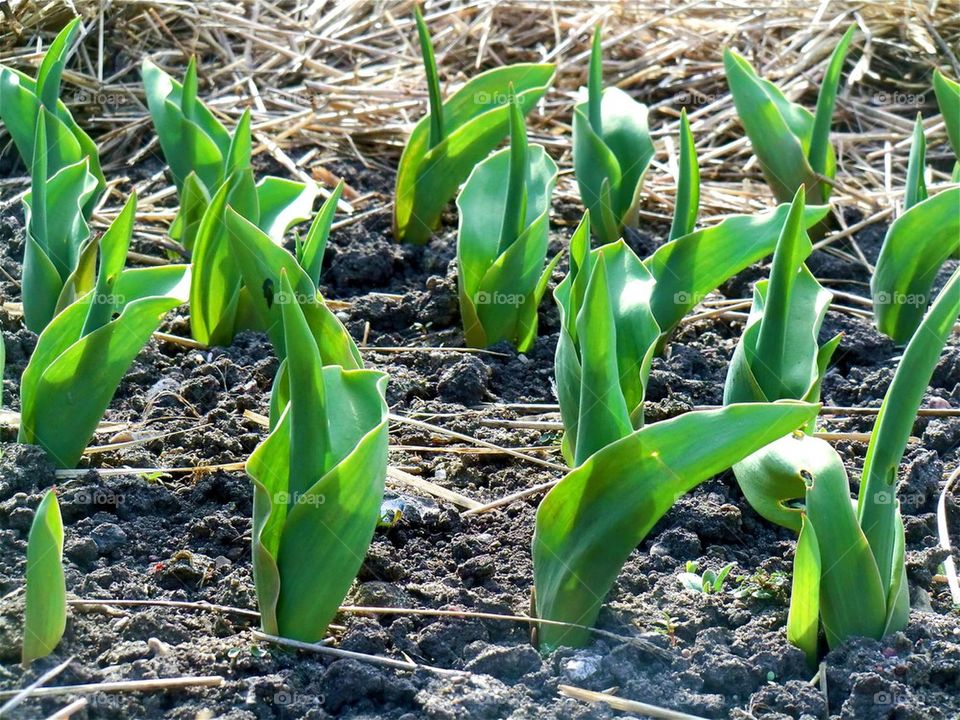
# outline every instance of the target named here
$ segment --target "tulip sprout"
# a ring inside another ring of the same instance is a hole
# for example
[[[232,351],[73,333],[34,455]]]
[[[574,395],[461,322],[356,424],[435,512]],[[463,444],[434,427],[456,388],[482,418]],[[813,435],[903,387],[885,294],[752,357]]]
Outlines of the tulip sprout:
[[[590,212],[593,232],[602,243],[611,243],[620,238],[624,228],[637,226],[640,186],[655,152],[647,124],[647,108],[616,87],[602,88],[602,55],[601,32],[598,25],[594,33],[588,77],[587,100],[574,107],[573,124],[573,157],[576,178],[583,203]]]
[[[558,257],[545,265],[549,239],[548,217],[551,195],[557,174],[557,166],[541,145],[528,145],[518,99],[510,100],[511,146],[492,155],[474,168],[457,200],[460,216],[457,248],[460,308],[468,345],[482,348],[503,340],[511,342],[522,352],[528,351],[536,340],[539,304]]]
[[[446,100],[442,102],[437,68],[429,33],[418,6],[415,14],[429,93],[429,112],[414,127],[401,157],[397,173],[392,233],[398,241],[425,244],[439,224],[441,213],[477,164],[493,150],[510,131],[510,100],[514,97],[523,115],[529,113],[546,91],[554,76],[555,66],[551,64],[518,64],[497,68],[477,75]]]

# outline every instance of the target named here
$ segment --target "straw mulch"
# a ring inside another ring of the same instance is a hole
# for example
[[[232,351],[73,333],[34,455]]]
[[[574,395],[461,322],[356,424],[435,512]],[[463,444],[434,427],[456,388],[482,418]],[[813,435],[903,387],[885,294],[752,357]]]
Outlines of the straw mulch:
[[[737,48],[792,98],[812,108],[829,53],[849,22],[862,30],[846,63],[833,129],[839,160],[835,206],[856,207],[865,224],[888,221],[900,204],[912,122],[919,111],[925,118],[933,183],[948,181],[949,148],[930,84],[933,67],[960,76],[960,4],[955,0],[916,2],[892,0],[751,3],[740,0],[704,2],[589,2],[578,0],[483,2],[440,0],[425,5],[446,92],[479,70],[516,61],[550,61],[559,65],[555,86],[529,121],[533,140],[547,145],[564,170],[557,195],[575,200],[576,188],[570,168],[570,112],[578,89],[585,81],[590,32],[598,21],[605,26],[605,77],[651,106],[650,121],[658,152],[646,183],[645,216],[668,218],[672,210],[679,109],[687,106],[697,143],[703,182],[701,221],[708,224],[732,212],[749,212],[773,204],[735,114],[725,81],[720,53],[726,45]],[[158,151],[143,99],[138,66],[146,54],[178,76],[191,54],[200,58],[201,95],[231,127],[244,108],[252,107],[257,152],[268,153],[293,176],[310,175],[328,185],[336,179],[326,167],[333,159],[355,160],[370,168],[393,169],[409,130],[425,109],[426,95],[410,0],[249,0],[245,2],[117,0],[54,2],[1,0],[0,62],[33,71],[43,47],[76,10],[85,17],[84,38],[65,75],[63,97],[102,147],[108,178],[119,179],[147,155]],[[160,171],[137,185],[144,231],[160,240],[172,213],[173,189]],[[390,196],[347,194],[344,211],[390,213]],[[122,199],[117,192],[108,198],[100,220],[109,218]],[[0,179],[7,189],[26,190],[26,177]],[[0,147],[12,152],[4,134]]]

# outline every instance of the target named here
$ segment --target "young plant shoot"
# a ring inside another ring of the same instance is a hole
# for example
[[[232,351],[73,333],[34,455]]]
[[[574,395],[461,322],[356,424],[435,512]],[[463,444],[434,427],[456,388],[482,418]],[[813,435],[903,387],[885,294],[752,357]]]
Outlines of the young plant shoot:
[[[564,457],[571,466],[578,466],[600,449],[630,434],[643,425],[643,403],[648,374],[660,332],[650,306],[654,280],[642,262],[622,240],[589,250],[590,217],[588,210],[570,241],[570,272],[553,292],[560,312],[561,328],[555,359],[556,388],[565,430],[562,446]]]
[[[877,328],[899,345],[908,342],[920,324],[929,303],[933,283],[943,264],[950,258],[960,256],[960,187],[948,188],[930,197],[924,181],[926,148],[921,118],[918,113],[908,163],[903,213],[888,227],[871,281],[871,292]]]
[[[225,216],[228,206],[257,226],[277,244],[291,226],[309,218],[317,190],[313,183],[302,183],[269,176],[256,183],[251,166],[250,114],[248,110],[241,118],[228,151],[226,165],[229,173],[204,209],[195,236],[192,260],[192,280],[190,293],[191,331],[194,339],[207,345],[228,345],[238,331],[248,328],[261,329],[255,322],[249,302],[249,295],[243,292],[242,273],[231,250]]]
[[[270,433],[251,456],[246,468],[254,484],[254,499],[252,544],[254,577],[263,630],[268,633],[311,643],[321,641],[359,569],[379,520],[386,473],[388,436],[387,407],[384,397],[386,374],[368,370],[348,370],[336,365],[324,366],[321,350],[299,303],[286,301],[280,305],[286,345],[284,403]],[[279,290],[289,298],[295,292],[284,270],[280,271]]]
[[[575,106],[573,117],[573,157],[575,174],[583,204],[590,211],[592,231],[602,243],[612,243],[620,238],[624,228],[637,226],[640,186],[655,152],[647,124],[647,108],[616,87],[603,88],[601,32],[599,25],[594,32],[588,79],[587,100]]]
[[[906,348],[882,404],[868,446],[856,505],[851,503],[849,482],[841,457],[827,442],[798,433],[776,441],[779,461],[775,469],[782,488],[792,483],[795,488],[793,502],[802,502],[801,527],[794,564],[793,588],[788,623],[788,639],[805,652],[812,667],[819,659],[819,627],[823,629],[831,649],[852,635],[878,639],[905,627],[910,609],[904,559],[905,545],[904,528],[896,495],[897,472],[927,385],[960,312],[960,268],[953,273]]]
[[[522,353],[529,350],[537,336],[537,309],[557,259],[545,265],[549,239],[549,212],[551,195],[557,176],[557,166],[541,145],[528,146],[523,117],[518,101],[515,97],[508,103],[511,122],[510,147],[495,153],[475,167],[457,200],[460,217],[457,250],[459,277],[459,299],[466,340],[469,346],[482,348],[503,340],[513,343]]]
[[[960,84],[949,78],[938,69],[934,73],[933,85],[938,105],[945,123],[949,142],[957,159],[953,169],[952,178],[953,182],[960,182]]]
[[[792,399],[815,403],[819,401],[821,383],[828,364],[841,339],[839,334],[818,347],[817,337],[832,298],[805,266],[804,261],[812,251],[812,244],[802,225],[805,194],[802,186],[797,193],[777,244],[769,280],[761,280],[755,285],[751,312],[728,369],[724,391],[724,404]],[[769,471],[769,465],[780,462],[775,443],[732,467],[741,488],[753,508],[767,520],[800,531],[800,512],[783,501],[792,497],[794,489],[792,484],[782,488],[776,485],[776,473]],[[813,423],[805,429],[810,433],[814,431]]]
[[[182,83],[176,81],[149,59],[144,59],[141,69],[147,103],[162,151],[170,169],[178,193],[179,209],[169,231],[170,237],[181,244],[188,253],[192,250],[198,226],[211,197],[220,187],[231,172],[230,161],[249,164],[249,158],[236,158],[231,156],[231,147],[235,140],[221,123],[197,97],[198,85],[196,61],[191,57]]]
[[[230,207],[225,211],[226,226],[231,252],[239,268],[244,286],[241,291],[252,309],[255,324],[269,335],[277,356],[283,359],[286,353],[282,305],[292,302],[298,303],[319,348],[324,365],[339,365],[347,369],[363,368],[363,364],[357,347],[348,332],[337,318],[326,306],[317,288],[322,257],[339,191],[339,187],[327,201],[316,216],[305,239],[299,243],[296,257],[278,245],[259,228]],[[280,272],[285,272],[293,292],[287,296],[281,291]]]
[[[97,251],[89,245],[90,232],[83,210],[85,204],[97,191],[97,180],[88,170],[89,158],[83,158],[51,174],[46,128],[53,126],[55,118],[42,106],[39,111],[31,170],[31,188],[24,198],[24,212],[27,228],[23,267],[22,292],[25,325],[38,334],[73,298],[76,293],[89,290],[93,279],[87,263],[82,260]]]
[[[769,443],[814,420],[818,405],[790,402],[737,404],[718,410],[696,411],[646,426],[605,447],[572,470],[546,495],[537,512],[533,548],[536,615],[541,619],[583,625],[587,628],[543,624],[538,627],[538,642],[543,653],[561,646],[583,646],[592,638],[588,629],[595,621],[605,598],[625,561],[679,496]]]
[[[694,231],[698,215],[700,194],[700,177],[698,160],[694,141],[685,107],[681,110],[680,125],[680,138],[677,185],[676,202],[669,237],[671,241]]]
[[[65,308],[43,330],[21,380],[21,413],[18,442],[41,445],[59,468],[72,468],[76,465],[127,369],[167,312],[185,301],[186,265],[174,265],[123,270],[133,229],[136,201],[134,194],[99,241],[100,260],[94,287]]]
[[[21,658],[23,666],[27,666],[35,660],[49,655],[59,643],[65,630],[67,613],[65,580],[62,562],[64,539],[62,519],[54,488],[46,491],[33,518],[28,538],[27,552],[24,627]]]
[[[791,205],[783,204],[770,212],[756,215],[733,215],[713,226],[693,231],[659,247],[644,263],[655,281],[650,303],[654,316],[662,334],[658,351],[662,348],[685,315],[725,281],[774,252],[778,240],[791,209]],[[822,221],[828,211],[827,206],[808,206],[803,209],[802,226],[808,230]]]
[[[838,86],[844,61],[857,26],[852,25],[837,44],[831,56],[818,96],[815,114],[788,99],[775,85],[759,76],[747,60],[730,49],[724,50],[724,63],[727,79],[737,112],[768,184],[779,202],[790,202],[801,185],[805,186],[809,197],[814,203],[826,203],[836,171],[835,152],[828,139]]]
[[[523,115],[529,112],[545,93],[554,76],[555,66],[551,64],[518,64],[497,68],[477,75],[446,100],[442,102],[437,68],[429,33],[418,6],[415,13],[429,92],[429,112],[414,127],[401,157],[397,173],[393,221],[393,234],[397,241],[424,244],[439,224],[441,213],[477,164],[495,148],[510,130],[510,100],[514,98]]]
[[[46,178],[53,178],[62,170],[86,160],[86,169],[94,178],[92,190],[83,197],[82,208],[83,216],[88,219],[106,186],[96,145],[76,123],[67,107],[59,98],[62,74],[65,67],[68,53],[80,30],[81,19],[77,17],[68,23],[52,42],[43,58],[35,80],[15,70],[0,65],[0,118],[11,136],[24,164],[31,168],[39,155],[44,157],[46,165]],[[44,124],[44,137],[39,152],[36,146],[40,124]]]

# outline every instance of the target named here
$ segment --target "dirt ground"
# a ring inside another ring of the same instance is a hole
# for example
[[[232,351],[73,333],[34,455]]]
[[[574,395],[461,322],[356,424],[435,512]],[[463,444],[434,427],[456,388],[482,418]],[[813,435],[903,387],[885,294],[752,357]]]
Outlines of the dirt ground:
[[[954,718],[960,710],[960,624],[945,584],[933,581],[944,554],[937,550],[934,508],[943,470],[957,463],[960,421],[919,419],[902,474],[912,612],[908,629],[881,642],[853,639],[826,657],[828,696],[812,685],[801,652],[787,644],[784,631],[794,537],[760,519],[747,505],[728,471],[679,501],[626,564],[600,618],[600,627],[625,639],[601,637],[584,650],[562,649],[542,658],[530,644],[528,627],[511,621],[349,613],[338,619],[337,647],[468,672],[456,678],[285,651],[253,640],[254,620],[237,614],[156,607],[73,606],[65,639],[55,654],[26,673],[19,669],[20,587],[31,512],[44,488],[58,484],[66,528],[67,585],[72,598],[196,600],[238,608],[255,609],[249,554],[251,488],[242,471],[162,477],[144,473],[103,476],[95,469],[199,466],[243,461],[265,434],[243,411],[265,412],[277,362],[265,337],[247,332],[229,347],[200,351],[153,340],[128,373],[107,416],[167,436],[130,449],[84,459],[91,471],[60,482],[40,449],[15,444],[8,430],[0,464],[1,594],[6,596],[0,616],[0,683],[13,688],[71,655],[76,658],[59,683],[221,674],[227,681],[221,688],[155,694],[95,695],[89,718],[194,717],[206,709],[219,718],[612,718],[616,712],[557,696],[561,682],[595,690],[616,687],[621,695],[711,718],[789,718],[834,716],[847,719]],[[359,341],[367,333],[366,362],[391,375],[387,398],[393,411],[508,446],[556,445],[557,432],[488,427],[483,421],[523,418],[502,404],[554,402],[551,382],[558,313],[550,300],[541,309],[541,337],[526,357],[502,345],[483,355],[424,349],[463,346],[456,300],[453,228],[447,227],[425,248],[400,247],[391,240],[387,215],[333,233],[323,278],[325,295],[352,303],[341,316]],[[386,496],[402,512],[395,526],[379,530],[348,602],[354,605],[523,614],[529,607],[532,578],[530,547],[536,497],[487,514],[463,518],[455,506],[393,485]],[[685,325],[651,373],[648,413],[654,419],[721,400],[722,382],[742,323],[712,319]],[[864,319],[831,311],[823,328],[824,339],[842,330],[845,339],[824,382],[823,399],[830,405],[878,406],[899,352]],[[556,472],[502,456],[395,450],[390,462],[482,502],[552,479]],[[8,315],[2,319],[9,356],[3,395],[16,408],[19,377],[36,338]],[[726,593],[707,597],[683,589],[676,576],[691,559],[706,569],[736,563]],[[960,347],[948,346],[930,384],[929,401],[960,402]],[[859,267],[818,252],[810,261],[814,273],[837,289],[852,289],[866,280]],[[23,234],[16,214],[5,220],[2,269],[18,278]],[[399,424],[390,431],[396,446],[437,446],[448,438]],[[387,193],[390,181],[344,165],[336,168],[354,187]],[[663,227],[633,234],[630,244],[642,257],[663,241]],[[726,285],[722,294],[741,298],[761,273],[759,266]],[[823,419],[827,430],[870,430],[871,419]],[[847,442],[839,446],[854,477],[863,460],[864,445]],[[874,227],[856,238],[870,259],[875,258],[884,228]],[[36,717],[63,704],[58,700],[32,701],[17,717]],[[163,329],[187,336],[188,320],[178,314]],[[409,352],[376,352],[376,347],[412,346]],[[556,232],[552,249],[564,247],[566,232]],[[954,532],[960,514],[950,501]]]

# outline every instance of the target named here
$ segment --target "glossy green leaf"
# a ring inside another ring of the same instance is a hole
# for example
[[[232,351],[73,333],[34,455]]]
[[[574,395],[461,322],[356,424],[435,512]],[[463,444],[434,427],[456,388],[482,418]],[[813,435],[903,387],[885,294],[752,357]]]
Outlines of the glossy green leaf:
[[[890,225],[886,234],[871,282],[871,290],[874,312],[878,329],[899,344],[907,342],[919,326],[929,302],[932,285],[943,263],[960,249],[960,186],[943,191],[912,206]]]
[[[298,237],[297,256],[297,262],[304,269],[314,285],[319,288],[323,259],[336,210],[338,204],[344,188],[344,181],[340,180],[315,216],[305,238],[300,243]]]
[[[908,210],[919,202],[927,199],[928,195],[924,177],[925,171],[925,153],[926,149],[922,115],[918,112],[914,127],[913,137],[908,161],[907,176],[904,203],[904,210]]]
[[[126,370],[157,327],[165,313],[182,302],[182,297],[149,295],[134,299],[122,297],[119,290],[123,286],[121,269],[130,241],[136,198],[132,197],[124,209],[100,240],[100,266],[96,286],[58,314],[39,335],[36,348],[21,378],[21,418],[18,441],[41,445],[60,468],[73,468],[93,434]],[[140,279],[140,288],[165,289],[178,271],[163,274],[164,283]]]
[[[260,325],[269,335],[279,358],[285,358],[287,344],[284,338],[282,312],[282,305],[293,302],[299,305],[321,354],[323,365],[340,365],[347,369],[363,368],[361,356],[351,336],[334,314],[327,308],[312,279],[291,254],[271,241],[264,232],[231,208],[227,208],[225,219],[231,252],[239,268],[253,308],[259,319]],[[292,294],[286,296],[281,292],[280,273],[285,272],[292,289]]]
[[[41,117],[45,116],[46,139],[44,156],[47,164],[47,177],[52,177],[64,168],[86,159],[89,171],[94,178],[94,190],[86,197],[83,207],[84,217],[89,218],[106,185],[96,145],[84,131],[78,126],[64,103],[58,99],[61,78],[69,50],[79,29],[79,17],[67,24],[50,45],[41,63],[37,81],[18,71],[0,66],[0,117],[10,134],[25,165],[31,166],[36,155],[35,141]]]
[[[812,251],[812,244],[803,227],[804,193],[802,187],[796,195],[775,249],[770,278],[756,283],[751,311],[728,370],[724,390],[724,403],[757,402],[791,399],[818,402],[821,382],[830,358],[840,339],[839,335],[819,346],[818,335],[833,295],[823,288],[806,267],[804,261]],[[784,444],[773,443],[735,465],[733,469],[741,489],[753,508],[766,519],[800,532],[801,519],[793,501],[804,496],[804,487],[795,483],[791,474],[783,472],[784,459],[778,457]],[[806,430],[813,433],[813,423]]]
[[[814,667],[818,661],[820,592],[820,579],[822,572],[822,565],[817,538],[813,527],[807,519],[805,515],[801,515],[802,526],[797,542],[793,567],[792,585],[787,625],[787,638],[790,643],[804,651],[809,666]]]
[[[31,164],[31,190],[23,197],[27,233],[24,255],[22,290],[25,323],[29,329],[39,332],[48,324],[59,308],[59,301],[66,283],[79,280],[74,275],[78,270],[90,233],[82,208],[96,191],[97,180],[88,170],[88,159],[82,159],[51,174],[50,155],[43,149],[48,147],[48,127],[52,127],[57,119],[41,107],[33,146],[36,152]]]
[[[949,141],[955,155],[960,161],[960,84],[949,78],[938,69],[934,73],[933,85],[938,104],[946,126]]]
[[[760,280],[755,286],[751,312],[728,371],[724,394],[724,402],[773,401],[780,399],[794,399],[815,402],[820,398],[809,396],[811,389],[819,384],[822,375],[818,362],[820,350],[816,339],[833,295],[823,288],[805,266],[804,261],[812,251],[812,244],[803,226],[804,194],[802,187],[794,199],[776,246],[769,280]]]
[[[789,101],[775,85],[759,77],[748,61],[728,48],[724,52],[724,65],[728,82],[738,114],[768,183],[779,202],[789,202],[802,184],[813,202],[826,202],[831,192],[829,183],[821,182],[819,176],[834,179],[836,168],[835,152],[829,142],[829,132],[841,70],[856,26],[851,26],[838,43],[831,57],[819,94],[815,116],[801,106]]]
[[[214,193],[225,179],[225,160],[228,156],[232,140],[229,133],[204,104],[196,99],[196,61],[191,59],[186,73],[187,93],[183,92],[185,85],[172,78],[147,58],[143,61],[141,69],[148,106],[162,151],[170,169],[179,194],[189,174],[195,173],[210,194]]]
[[[819,90],[808,154],[810,165],[815,172],[832,178],[835,171],[835,160],[832,154],[829,138],[837,91],[844,61],[857,26],[853,24],[846,31],[833,50]],[[823,196],[823,202],[829,197],[829,187],[823,188],[827,194]]]
[[[786,203],[768,214],[732,216],[713,226],[696,231],[665,244],[644,262],[656,281],[651,302],[655,317],[666,339],[689,311],[725,281],[773,252],[790,208]],[[803,226],[808,229],[820,222],[827,214],[828,208],[824,206],[807,206],[804,211]]]
[[[887,598],[878,563],[858,522],[850,494],[849,482],[841,458],[829,443],[821,439],[797,434],[779,442],[793,446],[783,450],[781,456],[789,459],[795,480],[806,485],[805,508],[806,519],[815,531],[805,542],[815,540],[820,561],[819,594],[819,616],[830,646],[835,647],[848,637],[859,636],[880,639],[887,625]],[[801,574],[795,581],[795,590],[808,599],[812,594],[810,589],[796,586],[806,578]],[[805,559],[802,552],[796,557],[802,563]]]
[[[680,125],[679,172],[675,207],[669,237],[671,241],[693,232],[695,228],[699,208],[700,186],[699,166],[694,141],[685,107],[681,112]]]
[[[44,495],[36,511],[28,537],[27,554],[24,630],[22,648],[22,662],[24,666],[51,653],[59,643],[65,630],[67,609],[65,581],[62,560],[64,539],[62,518],[54,489],[50,489]]]
[[[430,128],[429,141],[429,147],[433,148],[443,140],[445,136],[443,115],[444,115],[442,99],[436,62],[431,38],[419,5],[415,5],[414,10],[417,29],[428,87]]]
[[[553,263],[546,264],[549,235],[550,198],[557,176],[557,166],[541,145],[527,146],[519,105],[515,100],[512,104],[513,128],[511,147],[494,154],[475,167],[457,199],[460,217],[457,245],[459,301],[467,344],[472,347],[485,347],[503,340],[511,342],[522,352],[528,351],[536,338],[538,307]]]
[[[555,358],[557,390],[565,431],[563,449],[568,463],[576,467],[597,451],[629,434],[643,424],[643,401],[651,362],[660,332],[649,305],[654,282],[644,265],[622,240],[588,252],[589,219],[587,215],[571,243],[571,271],[554,292],[561,318],[561,331]]]
[[[430,144],[434,113],[428,113],[414,127],[400,160],[397,174],[393,223],[393,234],[398,241],[424,244],[439,224],[441,213],[477,164],[495,148],[509,131],[509,85],[513,85],[517,101],[524,116],[536,105],[553,79],[555,67],[549,64],[517,64],[487,71],[473,78],[442,104],[444,138],[436,144]]]
[[[387,376],[378,372],[321,365],[321,354],[298,303],[282,304],[290,394],[282,416],[268,437],[253,453],[246,467],[254,485],[253,567],[262,625],[266,632],[309,642],[320,641],[359,569],[374,532],[379,515],[387,464],[387,407],[383,396]],[[280,291],[294,293],[284,271],[280,275]]]
[[[918,410],[943,348],[960,314],[960,269],[956,269],[920,323],[905,349],[879,411],[865,459],[858,506],[858,517],[878,563],[885,590],[901,573],[892,565],[897,534],[895,493],[898,467],[904,453]]]
[[[573,157],[575,173],[582,201],[591,214],[592,229],[602,243],[611,243],[620,238],[624,227],[636,227],[641,184],[655,152],[647,123],[647,108],[616,87],[598,89],[602,78],[599,27],[594,36],[587,101],[575,105],[573,121]]]
[[[717,410],[692,412],[647,426],[600,450],[565,476],[547,495],[538,509],[533,544],[536,611],[539,618],[591,626],[594,622],[604,599],[626,559],[678,497],[768,443],[809,422],[818,412],[818,405],[786,402],[774,404],[742,404]],[[539,628],[540,650],[547,651],[561,645],[580,646],[591,637],[586,629],[544,625]]]

